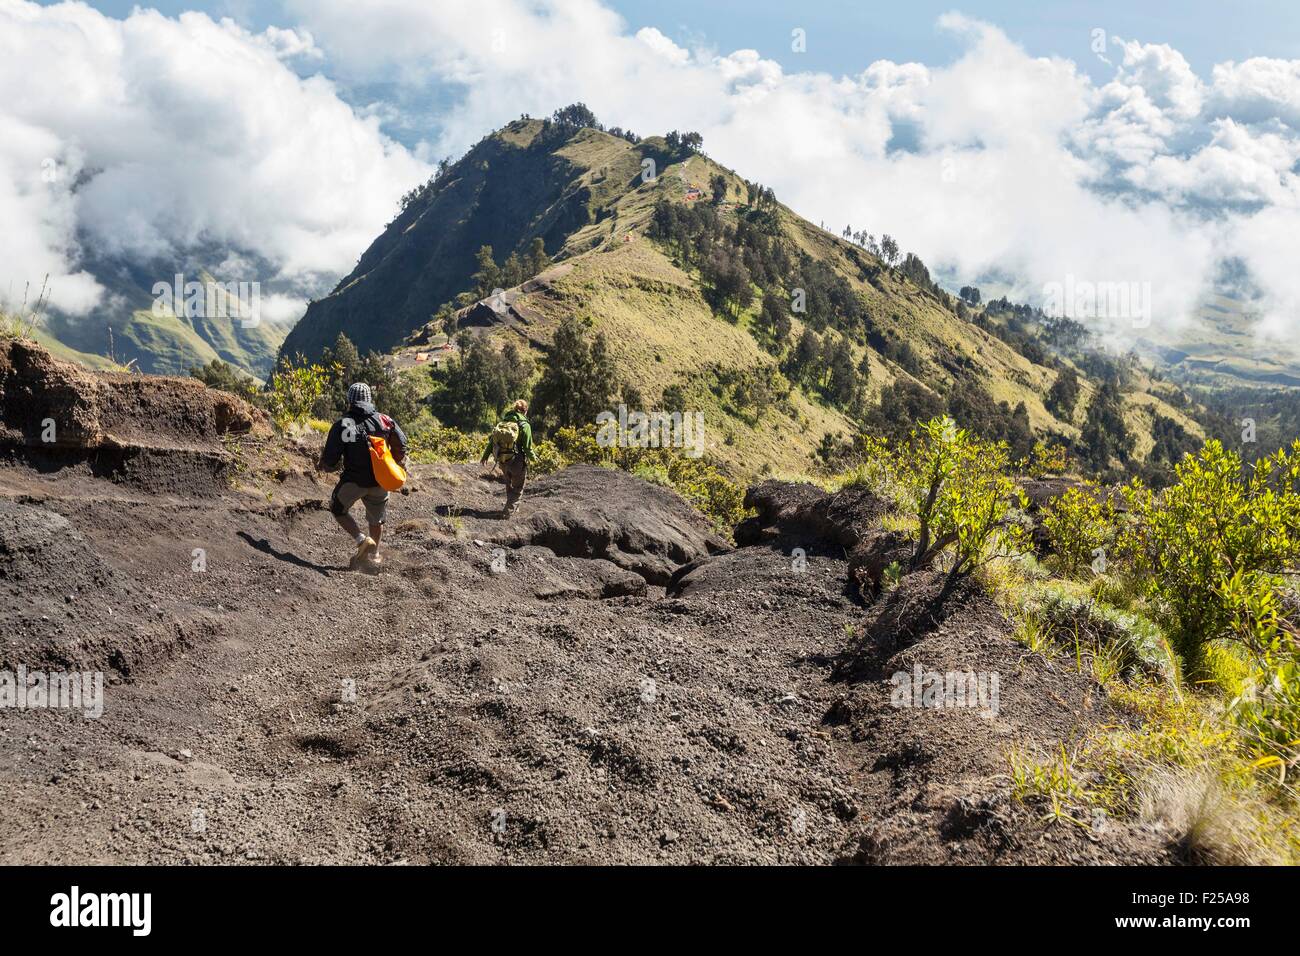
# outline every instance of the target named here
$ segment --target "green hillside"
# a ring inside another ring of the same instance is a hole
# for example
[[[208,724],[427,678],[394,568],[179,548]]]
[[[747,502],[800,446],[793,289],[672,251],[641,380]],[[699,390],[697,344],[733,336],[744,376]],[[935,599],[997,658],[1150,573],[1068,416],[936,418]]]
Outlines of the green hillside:
[[[832,436],[847,441],[867,419],[887,432],[893,407],[945,406],[964,424],[1020,446],[1044,436],[1067,446],[1080,441],[1103,374],[1118,381],[1115,413],[1129,430],[1129,459],[1100,452],[1100,467],[1140,462],[1152,450],[1157,429],[1189,444],[1203,438],[1203,429],[1180,390],[1131,362],[1119,364],[1021,343],[992,312],[964,304],[932,282],[924,265],[910,256],[888,264],[863,246],[825,232],[775,201],[772,195],[672,136],[634,141],[596,129],[525,118],[487,137],[418,191],[332,294],[313,303],[284,343],[284,351],[316,355],[342,332],[365,349],[394,350],[415,331],[444,332],[438,309],[483,294],[479,249],[490,245],[496,263],[525,254],[537,236],[557,266],[514,289],[500,317],[480,308],[470,324],[492,339],[521,341],[543,362],[558,323],[572,315],[604,335],[622,378],[649,407],[660,407],[666,388],[706,415],[708,451],[741,472],[807,468],[810,455]],[[768,327],[764,300],[789,302],[806,287],[809,305],[788,313],[789,330],[777,341]],[[1078,377],[1078,400],[1069,414],[1049,407],[1047,396],[1065,368]],[[777,389],[777,400],[754,407],[751,384],[761,379]],[[725,275],[741,263],[739,286],[724,294]],[[897,414],[899,428],[909,426],[915,415]],[[822,351],[801,358],[810,342]]]
[[[1253,386],[1265,388],[1300,386],[1300,355],[1293,342],[1262,339],[1256,332],[1262,317],[1239,299],[1227,294],[1215,293],[1206,296],[1198,308],[1193,322],[1169,324],[1158,341],[1141,340],[1138,349],[1164,366],[1179,380],[1212,391]]]
[[[284,352],[317,355],[344,331],[362,351],[390,349],[431,318],[437,308],[465,289],[476,268],[475,254],[482,245],[490,245],[500,257],[523,250],[533,237],[541,237],[553,256],[576,231],[605,215],[607,205],[621,196],[628,183],[592,183],[590,174],[595,165],[627,165],[633,146],[625,141],[590,129],[565,140],[543,135],[540,121],[516,123],[487,138],[412,201],[362,255],[355,270],[328,296],[312,303],[284,342]],[[639,169],[639,158],[629,169]]]

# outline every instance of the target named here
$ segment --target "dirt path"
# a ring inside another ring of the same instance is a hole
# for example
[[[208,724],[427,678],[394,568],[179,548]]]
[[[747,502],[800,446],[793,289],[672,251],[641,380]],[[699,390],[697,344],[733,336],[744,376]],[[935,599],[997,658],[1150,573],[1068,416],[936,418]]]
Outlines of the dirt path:
[[[156,614],[174,625],[177,643],[138,663],[130,680],[107,687],[104,717],[33,711],[0,713],[0,777],[10,809],[0,824],[0,857],[17,863],[57,859],[142,862],[242,859],[278,861],[492,861],[512,859],[828,859],[834,832],[803,840],[786,833],[813,782],[832,800],[839,782],[819,723],[826,665],[808,662],[842,633],[853,612],[831,563],[817,560],[800,586],[826,610],[814,627],[787,612],[772,635],[754,631],[752,614],[738,621],[733,602],[716,602],[702,613],[659,597],[571,598],[592,586],[576,566],[594,563],[532,547],[509,549],[503,573],[491,571],[493,519],[435,517],[432,487],[394,502],[395,526],[383,576],[352,575],[341,567],[347,543],[326,514],[311,507],[266,507],[232,494],[199,501],[166,500],[67,475],[52,483],[11,468],[0,482],[4,495],[64,515],[105,562],[152,594],[166,596]],[[454,514],[490,512],[500,488],[456,473],[436,486]],[[755,844],[748,817],[762,817],[768,838]],[[207,572],[192,571],[192,549],[205,549]]]
[[[140,623],[125,679],[106,688],[105,714],[98,721],[63,712],[0,711],[0,861],[444,863],[541,862],[778,862],[1107,859],[1152,848],[1128,839],[1112,844],[1043,829],[1007,803],[998,775],[1005,739],[1017,733],[1019,715],[986,740],[946,716],[890,709],[884,676],[845,681],[842,667],[859,643],[868,612],[849,592],[844,552],[810,539],[806,566],[797,571],[785,539],[706,557],[707,535],[668,498],[627,501],[629,477],[592,469],[538,482],[513,525],[494,518],[501,490],[468,468],[424,470],[413,494],[394,498],[385,572],[376,578],[346,572],[347,543],[319,504],[326,488],[294,476],[267,499],[228,491],[203,497],[155,497],[67,470],[49,476],[11,467],[0,471],[0,499],[62,515],[122,584],[128,605],[113,610]],[[994,657],[1014,646],[987,621],[976,620],[943,653],[960,656],[973,646]],[[656,580],[655,561],[672,549],[695,549],[697,562],[666,591],[621,565],[637,566]],[[1039,696],[1026,692],[1026,718],[1064,734],[1080,707],[1063,701],[1056,729]],[[103,617],[107,591],[71,597],[69,616]],[[574,529],[574,515],[591,512],[594,482],[612,481],[599,521]],[[76,572],[64,566],[40,585],[56,593]],[[204,549],[207,571],[193,571],[195,548]]]
[[[618,471],[579,465],[531,483],[519,514],[501,521],[502,488],[470,466],[419,467],[405,493],[392,500],[382,575],[348,573],[349,543],[322,506],[331,486],[312,470],[318,448],[277,437],[262,411],[189,379],[91,373],[25,342],[0,342],[0,690],[22,670],[101,672],[107,680],[98,720],[67,710],[0,708],[0,862],[528,863],[1133,862],[1165,859],[1161,838],[1120,825],[1051,825],[1009,796],[1008,748],[1049,755],[1113,713],[1087,676],[1027,654],[977,587],[938,602],[933,576],[917,571],[884,592],[876,585],[900,541],[880,529],[882,503],[859,491],[829,496],[808,486],[767,482],[750,492],[756,516],[737,529],[734,549],[676,494]],[[1001,707],[900,706],[894,695],[898,673],[999,674]]]

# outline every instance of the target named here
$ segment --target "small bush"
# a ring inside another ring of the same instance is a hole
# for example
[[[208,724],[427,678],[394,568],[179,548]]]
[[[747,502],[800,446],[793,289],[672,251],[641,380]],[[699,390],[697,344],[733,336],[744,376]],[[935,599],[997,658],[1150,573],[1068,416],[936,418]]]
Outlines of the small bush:
[[[1259,663],[1250,675],[1242,692],[1229,704],[1229,712],[1240,729],[1249,752],[1257,757],[1256,764],[1260,769],[1276,773],[1279,783],[1285,783],[1300,763],[1300,661],[1290,654],[1274,654]]]
[[[1114,510],[1110,503],[1094,485],[1088,484],[1082,487],[1070,487],[1044,509],[1043,527],[1055,552],[1055,562],[1066,577],[1077,578],[1090,565],[1094,571],[1105,571],[1104,550],[1114,537]],[[1096,563],[1098,556],[1102,558],[1101,566]]]
[[[1203,768],[1159,769],[1146,776],[1139,788],[1137,813],[1139,818],[1156,823],[1175,835],[1177,842],[1190,862],[1214,865],[1284,865],[1289,862],[1286,847],[1276,839],[1275,824],[1266,808],[1251,798],[1250,794],[1231,790],[1214,771]]]
[[[1157,625],[1139,614],[1121,610],[1103,602],[1080,596],[1058,585],[1046,584],[1036,589],[1028,605],[1052,630],[1057,646],[1076,657],[1101,658],[1100,667],[1114,669],[1116,677],[1132,680],[1142,676],[1155,677],[1176,687],[1178,682],[1178,661],[1171,651],[1163,633]]]
[[[529,467],[531,472],[536,475],[545,475],[553,473],[564,467],[566,463],[554,443],[546,440],[535,441],[534,448],[536,457]]]
[[[283,431],[306,421],[311,415],[314,403],[324,393],[329,381],[330,371],[321,365],[307,363],[300,358],[295,362],[282,358],[271,378],[268,388],[267,407],[277,427]]]
[[[1049,475],[1062,475],[1069,468],[1069,457],[1064,445],[1059,442],[1049,443],[1039,439],[1034,445],[1030,456],[1020,463],[1020,469],[1034,479],[1040,479]]]
[[[853,467],[831,479],[835,490],[858,488],[864,489],[886,500],[895,500],[901,492],[897,485],[897,471],[892,460],[887,440],[861,434],[857,439],[856,456],[859,462]]]
[[[206,365],[194,366],[189,369],[189,375],[203,382],[206,386],[236,395],[254,404],[264,404],[265,399],[257,382],[253,377],[218,358],[214,358]]]
[[[671,456],[667,463],[667,472],[673,489],[691,503],[707,517],[718,531],[730,537],[733,528],[747,515],[743,504],[745,487],[729,479],[714,466],[702,459],[693,459],[682,456]]]
[[[486,435],[465,433],[453,428],[434,426],[420,431],[410,436],[412,461],[428,463],[442,462],[461,463],[479,462],[487,441]]]
[[[1028,534],[1019,519],[1026,504],[1024,496],[1008,473],[1008,446],[980,441],[945,417],[933,419],[914,430],[910,445],[895,456],[895,479],[900,490],[900,508],[917,517],[918,527],[912,563],[913,570],[930,566],[944,552],[951,551],[951,564],[943,592],[949,592],[958,580],[976,570],[998,550],[1012,552],[1025,549]]]
[[[1133,516],[1120,542],[1169,630],[1170,637],[1188,668],[1201,674],[1206,648],[1217,640],[1238,639],[1257,654],[1269,652],[1279,641],[1278,599],[1283,573],[1295,566],[1300,551],[1300,440],[1246,470],[1238,453],[1226,451],[1218,441],[1209,441],[1199,455],[1186,457],[1175,469],[1176,482],[1158,495],[1136,481],[1125,490]]]

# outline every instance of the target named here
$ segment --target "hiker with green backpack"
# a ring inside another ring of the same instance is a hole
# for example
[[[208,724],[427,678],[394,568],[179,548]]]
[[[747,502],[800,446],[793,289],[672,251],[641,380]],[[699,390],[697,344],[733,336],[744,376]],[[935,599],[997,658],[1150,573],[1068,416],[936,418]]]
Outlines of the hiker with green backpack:
[[[521,398],[515,402],[511,411],[506,413],[490,434],[480,463],[486,463],[490,457],[500,466],[507,490],[506,502],[502,514],[502,518],[508,518],[517,510],[526,479],[528,462],[536,458],[532,436],[531,426],[527,419],[528,403]]]

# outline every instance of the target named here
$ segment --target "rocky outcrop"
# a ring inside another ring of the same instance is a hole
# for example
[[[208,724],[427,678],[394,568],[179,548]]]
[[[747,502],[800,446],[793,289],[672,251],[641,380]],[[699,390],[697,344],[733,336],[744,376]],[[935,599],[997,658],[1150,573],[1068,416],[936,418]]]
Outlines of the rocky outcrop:
[[[204,495],[225,486],[232,463],[222,439],[233,434],[268,438],[273,431],[265,413],[236,396],[206,387],[196,379],[132,374],[98,373],[56,358],[35,343],[13,340],[0,342],[0,454],[47,471],[82,465],[98,476],[152,490]]]
[[[267,415],[234,395],[208,388],[196,379],[93,372],[55,357],[36,344],[19,340],[0,342],[0,437],[6,444],[42,448],[91,450],[132,448],[157,449],[220,450],[220,437],[232,433],[271,434]]]
[[[850,551],[866,533],[878,524],[888,507],[883,500],[865,489],[849,489],[833,495],[813,485],[767,480],[751,487],[747,492],[744,504],[758,513],[736,529],[737,544],[751,544],[775,534],[824,540]]]
[[[907,560],[912,550],[905,534],[880,529],[880,520],[888,509],[887,503],[867,489],[848,489],[832,494],[812,485],[768,480],[751,487],[746,494],[745,505],[758,513],[738,526],[735,533],[737,543],[743,545],[781,541],[789,547],[827,548],[848,560],[850,578],[868,598],[879,594],[885,574],[891,565]]]
[[[524,506],[514,519],[491,531],[491,541],[513,548],[531,545],[543,546],[559,556],[604,559],[654,585],[666,585],[679,567],[706,556],[729,549],[726,541],[711,531],[703,517],[672,491],[642,481],[622,471],[578,464],[529,485]]]

